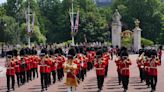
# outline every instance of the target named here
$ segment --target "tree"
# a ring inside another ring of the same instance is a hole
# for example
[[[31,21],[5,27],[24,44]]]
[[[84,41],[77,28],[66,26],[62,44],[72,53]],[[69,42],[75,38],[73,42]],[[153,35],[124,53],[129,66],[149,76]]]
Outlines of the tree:
[[[108,30],[108,22],[106,21],[106,17],[101,16],[99,12],[100,12],[93,1],[91,0],[77,0],[78,3],[79,1],[79,6],[76,8],[80,8],[80,22],[79,31],[77,35],[78,38],[76,38],[78,42],[83,42],[84,40],[84,36],[82,35],[86,34],[87,40],[90,42],[96,41],[100,41],[102,42],[106,40],[108,40],[109,31]],[[104,14],[105,16],[105,13]]]
[[[4,22],[2,26],[4,26],[2,30],[0,31],[1,37],[0,36],[1,42],[3,42],[11,44],[16,44],[17,42],[16,43],[17,36],[17,32],[15,31],[17,26],[17,24],[14,18],[13,18],[9,16],[2,16],[4,17],[0,17],[0,20]]]
[[[145,46],[150,46],[154,45],[154,42],[150,40],[143,38],[141,38],[141,44]]]
[[[35,25],[34,28],[33,32],[29,34],[27,33],[27,27],[25,23],[24,22],[21,26],[21,31],[22,29],[21,34],[21,40],[22,42],[27,44],[28,42],[27,43],[28,39],[27,41],[29,35],[30,35],[31,39],[31,42],[40,43],[46,43],[46,38],[40,31],[39,27]]]
[[[3,5],[0,5],[0,16],[2,16],[6,15],[6,11]]]

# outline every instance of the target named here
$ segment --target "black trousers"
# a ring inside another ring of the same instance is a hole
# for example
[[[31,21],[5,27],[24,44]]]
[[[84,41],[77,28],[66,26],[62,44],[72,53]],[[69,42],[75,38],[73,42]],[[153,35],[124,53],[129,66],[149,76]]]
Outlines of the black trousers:
[[[27,82],[30,80],[32,80],[31,75],[31,70],[27,70],[26,72],[26,76]]]
[[[6,75],[7,81],[7,88],[8,92],[10,89],[10,80],[12,83],[12,88],[14,91],[15,87],[14,89],[15,83],[15,76],[13,75]]]
[[[36,78],[36,75],[38,79],[38,68],[34,68],[32,69],[33,79]]]
[[[145,79],[144,76],[145,76],[144,73],[144,69],[143,68],[139,68],[140,76],[141,82]]]
[[[88,64],[88,70],[91,70],[93,68],[93,64],[90,62],[86,63]]]
[[[57,74],[59,82],[62,78],[62,69],[57,69]]]
[[[20,75],[21,81],[21,82],[23,85],[26,81],[26,72],[24,70],[23,73],[22,71]]]
[[[42,89],[46,88],[47,90],[47,73],[41,73],[41,87]]]
[[[157,76],[150,76],[150,82],[152,90],[156,90],[157,80],[158,79]]]
[[[126,91],[128,88],[129,80],[129,76],[122,76],[122,81],[123,87]]]
[[[51,85],[51,73],[47,73],[47,84],[48,86]]]
[[[98,89],[101,90],[103,86],[104,80],[104,76],[102,75],[97,75],[97,81]]]
[[[84,80],[84,70],[83,67],[80,71],[80,80],[81,78],[83,82]]]
[[[76,74],[76,76],[78,79],[78,83],[80,83],[80,81],[79,81],[81,77],[80,72],[80,70],[78,74]]]
[[[56,71],[52,71],[53,83],[57,82],[56,81]]]
[[[64,76],[64,70],[65,69],[61,68],[61,73],[62,77],[61,75],[62,79]]]
[[[120,85],[122,81],[121,77],[121,73],[118,71],[117,70],[118,75],[118,79],[119,85]]]
[[[87,76],[87,70],[88,69],[84,68],[84,75]]]
[[[18,87],[20,86],[21,77],[20,73],[16,73],[16,75]]]
[[[150,85],[150,81],[151,83],[150,77],[147,72],[145,72],[145,76],[146,84],[149,88]]]
[[[105,77],[107,77],[108,69],[108,64],[105,68]]]

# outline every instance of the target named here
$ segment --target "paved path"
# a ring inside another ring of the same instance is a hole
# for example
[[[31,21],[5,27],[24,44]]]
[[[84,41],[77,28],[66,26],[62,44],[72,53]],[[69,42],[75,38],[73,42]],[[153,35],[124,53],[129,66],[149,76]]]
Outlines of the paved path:
[[[130,58],[131,59],[133,64],[132,65],[130,68],[131,72],[131,74],[129,88],[128,92],[150,92],[151,89],[146,87],[145,83],[138,83],[140,82],[139,77],[139,72],[137,67],[136,62],[137,55],[131,55]],[[114,62],[112,60],[109,64],[109,67],[108,76],[105,80],[104,85],[102,92],[123,92],[123,90],[122,86],[118,85],[117,77],[116,66]],[[78,87],[76,92],[97,92],[97,84],[95,70],[92,70],[87,73],[87,76],[84,82],[80,83],[80,85]],[[40,92],[41,89],[40,84],[40,79],[38,78],[24,85],[19,88],[18,88],[16,84],[16,88],[14,92]],[[50,86],[46,92],[66,92],[67,89],[63,82],[66,80],[63,80],[63,81],[55,83],[55,84]],[[159,69],[159,77],[157,87],[157,91],[155,92],[164,92],[163,90],[164,80],[164,66],[161,66],[157,69]],[[6,79],[3,77],[1,77],[0,80],[0,92],[5,92],[6,90]],[[164,62],[164,59],[163,60]]]

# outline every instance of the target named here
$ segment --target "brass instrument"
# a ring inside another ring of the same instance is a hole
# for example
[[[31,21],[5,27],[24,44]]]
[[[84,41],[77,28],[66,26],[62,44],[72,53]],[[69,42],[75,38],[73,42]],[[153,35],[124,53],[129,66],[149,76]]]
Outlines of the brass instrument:
[[[144,51],[138,58],[139,61],[143,59],[144,57],[144,53],[145,55]]]

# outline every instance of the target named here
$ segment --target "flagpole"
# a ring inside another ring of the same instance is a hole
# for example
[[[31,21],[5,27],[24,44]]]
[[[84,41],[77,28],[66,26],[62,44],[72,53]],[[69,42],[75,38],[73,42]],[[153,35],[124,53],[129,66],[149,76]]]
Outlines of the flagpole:
[[[71,29],[72,33],[71,31],[72,35],[71,33],[72,37],[72,44],[74,47],[75,43],[74,39],[75,41],[74,36],[74,26],[73,24],[73,29],[71,25]],[[74,23],[74,15],[73,4],[73,0],[72,1],[72,22]]]
[[[28,47],[30,48],[31,47],[31,43],[30,32],[31,31],[30,24],[30,5],[29,7],[30,2],[28,0],[28,6],[27,15],[28,19],[27,17],[27,23],[28,21],[27,25],[28,29],[27,27],[28,33]]]

